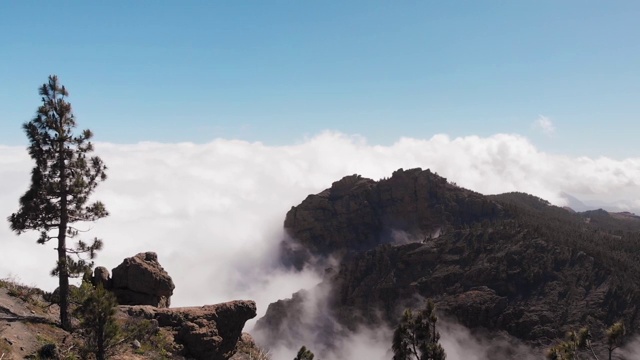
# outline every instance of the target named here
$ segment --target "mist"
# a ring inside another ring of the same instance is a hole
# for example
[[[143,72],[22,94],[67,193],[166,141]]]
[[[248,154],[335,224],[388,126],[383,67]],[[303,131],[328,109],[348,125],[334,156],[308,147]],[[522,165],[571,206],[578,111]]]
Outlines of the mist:
[[[88,237],[98,236],[104,240],[105,246],[96,259],[96,264],[111,269],[128,257],[144,251],[156,251],[162,265],[172,277],[176,285],[172,306],[211,304],[236,299],[251,299],[257,301],[259,318],[270,302],[287,297],[300,289],[311,289],[322,280],[314,271],[290,272],[279,267],[276,256],[279,243],[284,237],[282,225],[286,212],[309,194],[320,192],[344,176],[356,173],[376,180],[390,175],[399,168],[429,168],[461,186],[486,194],[520,190],[546,199],[557,205],[566,205],[565,193],[583,199],[613,203],[617,208],[633,211],[640,208],[639,190],[640,158],[623,159],[572,157],[541,152],[526,138],[518,135],[498,134],[487,137],[474,136],[451,138],[446,135],[436,135],[427,139],[401,138],[389,146],[371,145],[364,138],[333,132],[324,132],[289,146],[269,146],[259,142],[219,139],[204,144],[143,142],[135,144],[95,143],[96,152],[108,167],[108,180],[97,187],[94,199],[103,201],[111,215],[92,224],[84,224]],[[51,292],[57,285],[57,280],[48,275],[55,262],[54,244],[37,245],[34,232],[16,236],[5,221],[0,227],[0,242],[5,256],[0,264],[0,277],[15,276],[27,285],[35,285]],[[18,209],[18,199],[28,189],[32,161],[23,147],[0,146],[0,213],[4,219]],[[369,330],[364,339],[389,336],[387,331]],[[373,351],[375,346],[365,343],[362,348]]]
[[[288,305],[286,313],[276,313],[277,320],[281,321],[277,329],[257,326],[251,332],[258,345],[269,349],[274,360],[294,359],[301,346],[305,346],[313,352],[317,358],[325,360],[359,359],[376,360],[387,360],[393,358],[393,353],[391,348],[394,329],[387,324],[376,313],[360,314],[376,325],[358,325],[355,330],[350,330],[344,322],[339,321],[329,305],[331,293],[330,283],[324,282],[312,288],[303,290],[291,296],[292,300]],[[503,331],[491,331],[484,329],[469,329],[458,323],[455,318],[439,315],[437,329],[441,336],[439,342],[445,350],[448,360],[534,360],[542,358],[545,350],[541,348],[533,348]],[[425,298],[417,298],[409,302],[416,306],[425,302]],[[397,313],[399,319],[404,308],[398,306]]]
[[[269,349],[274,360],[285,360],[294,358],[302,345],[307,346],[319,359],[328,360],[358,359],[377,360],[387,360],[393,358],[392,347],[393,329],[381,322],[378,326],[359,326],[354,332],[348,329],[335,319],[327,304],[328,295],[330,291],[328,285],[324,284],[296,295],[296,299],[304,299],[301,303],[289,306],[290,311],[285,315],[279,315],[283,321],[278,332],[274,334],[269,333],[270,329],[255,328],[251,334],[261,346]],[[530,347],[518,339],[504,332],[489,331],[485,329],[476,329],[470,330],[460,324],[453,318],[440,316],[437,329],[441,336],[439,341],[445,350],[448,360],[535,360],[543,357],[545,349]]]

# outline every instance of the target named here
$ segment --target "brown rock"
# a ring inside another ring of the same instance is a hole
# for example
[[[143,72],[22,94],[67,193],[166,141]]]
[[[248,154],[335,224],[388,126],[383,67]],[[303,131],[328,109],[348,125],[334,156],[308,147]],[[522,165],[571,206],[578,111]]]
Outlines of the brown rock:
[[[94,269],[94,273],[91,279],[92,285],[96,287],[101,284],[104,289],[110,289],[112,285],[109,271],[106,267],[99,266]]]
[[[151,305],[156,307],[165,308],[170,306],[170,298],[173,293],[175,286],[171,278],[158,262],[156,253],[152,252],[140,253],[132,257],[126,259],[118,266],[112,270],[112,284],[111,288],[121,305]]]
[[[147,319],[154,319],[158,322],[159,326],[168,328],[173,332],[175,341],[184,346],[185,356],[196,359],[219,360],[225,360],[230,358],[235,354],[237,342],[242,337],[242,330],[246,321],[256,316],[256,306],[254,301],[233,301],[225,303],[195,307],[173,308],[156,308],[149,306],[122,306],[121,310],[130,316],[141,317]]]

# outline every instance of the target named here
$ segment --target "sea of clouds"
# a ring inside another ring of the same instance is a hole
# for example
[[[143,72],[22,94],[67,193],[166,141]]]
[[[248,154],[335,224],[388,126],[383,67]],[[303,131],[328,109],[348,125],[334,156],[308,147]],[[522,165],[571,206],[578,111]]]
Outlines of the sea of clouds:
[[[286,298],[299,289],[313,287],[321,278],[310,270],[292,274],[278,267],[276,256],[278,245],[283,238],[282,225],[286,212],[309,194],[320,192],[345,175],[358,174],[374,179],[389,177],[394,170],[418,167],[429,168],[461,186],[486,194],[519,191],[530,193],[546,199],[557,205],[567,205],[566,193],[595,205],[607,205],[613,209],[635,211],[640,208],[640,158],[618,159],[563,156],[540,151],[526,138],[518,135],[500,134],[487,137],[474,136],[451,138],[445,135],[436,135],[428,139],[402,138],[389,146],[369,145],[363,137],[325,132],[288,146],[270,146],[257,142],[217,139],[205,144],[181,143],[170,144],[146,142],[131,145],[96,143],[96,152],[108,166],[108,180],[98,186],[94,198],[104,201],[111,215],[93,224],[82,225],[90,231],[85,235],[104,239],[105,247],[95,262],[110,269],[138,252],[155,251],[176,285],[171,305],[178,306],[209,304],[236,299],[252,299],[257,302],[259,317],[265,312],[268,304],[278,299]],[[29,233],[18,236],[11,232],[5,220],[0,222],[0,246],[3,256],[0,265],[0,278],[13,276],[28,284],[53,291],[58,280],[48,275],[55,262],[54,244],[36,245],[37,234]],[[0,217],[4,219],[18,209],[18,199],[27,190],[32,162],[24,148],[0,146]],[[387,336],[387,332],[378,329],[364,337],[388,350],[386,343],[375,339]],[[363,349],[373,351],[375,347],[364,343]],[[443,336],[443,343],[454,341]]]

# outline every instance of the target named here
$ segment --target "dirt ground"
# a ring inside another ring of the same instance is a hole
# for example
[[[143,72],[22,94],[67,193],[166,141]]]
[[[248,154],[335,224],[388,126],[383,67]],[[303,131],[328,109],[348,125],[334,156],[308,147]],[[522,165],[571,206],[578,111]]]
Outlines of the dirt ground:
[[[23,292],[19,289],[3,287],[0,291],[0,359],[4,360],[17,359],[23,359],[35,354],[42,346],[48,343],[64,344],[70,341],[69,334],[58,327],[56,322],[59,315],[58,307],[54,305],[48,306],[40,294]]]
[[[44,299],[42,291],[3,280],[0,280],[0,360],[35,359],[43,359],[38,354],[39,349],[48,344],[54,344],[61,359],[78,359],[77,355],[83,343],[82,337],[77,332],[71,333],[62,330],[59,326],[59,309],[57,305],[49,303]],[[146,342],[141,337],[142,345],[134,346],[132,342],[126,341],[116,347],[110,358],[114,360],[172,359],[185,359],[173,352],[167,352],[155,347],[157,343]],[[232,359],[268,359],[268,356],[256,357],[261,351],[257,348],[249,335],[245,334],[238,347],[238,351]],[[162,349],[175,349],[172,335]],[[122,311],[118,317],[127,317]],[[157,340],[164,338],[157,336],[153,338]]]

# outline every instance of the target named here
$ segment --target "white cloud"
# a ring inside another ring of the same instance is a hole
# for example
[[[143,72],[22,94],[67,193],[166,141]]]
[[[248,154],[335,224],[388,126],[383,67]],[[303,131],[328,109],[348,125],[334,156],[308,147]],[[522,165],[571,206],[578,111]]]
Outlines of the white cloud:
[[[373,328],[360,327],[354,331],[349,331],[327,316],[326,305],[326,292],[318,288],[307,293],[306,300],[300,310],[295,313],[293,318],[287,318],[282,325],[283,332],[278,334],[276,345],[264,338],[262,333],[257,331],[252,334],[258,343],[270,345],[272,359],[293,359],[301,345],[305,345],[319,358],[330,360],[351,359],[360,359],[381,360],[393,358],[391,347],[394,330],[384,325]],[[545,349],[534,349],[521,341],[505,333],[478,329],[471,331],[452,319],[440,318],[437,324],[437,329],[441,336],[440,342],[449,360],[507,360],[511,359],[532,360],[541,358]]]
[[[540,359],[544,352],[543,348],[534,349],[528,346],[519,340],[505,333],[497,332],[492,333],[483,329],[474,329],[473,332],[453,320],[447,319],[441,319],[438,322],[438,330],[441,335],[440,342],[445,350],[448,359],[453,360],[506,360],[510,359],[529,360]]]
[[[542,115],[538,115],[540,116],[534,121],[533,126],[538,129],[542,131],[545,135],[550,136],[554,135],[556,130],[555,126],[550,118],[547,117]]]
[[[89,236],[99,236],[105,240],[105,247],[96,262],[111,269],[127,257],[143,251],[156,251],[162,264],[176,282],[176,289],[172,302],[174,306],[207,304],[236,299],[255,299],[262,314],[269,303],[320,281],[314,273],[291,274],[278,270],[274,263],[274,254],[283,235],[282,225],[286,212],[309,194],[321,191],[343,176],[356,173],[375,179],[389,176],[396,169],[417,167],[430,168],[462,186],[484,193],[497,193],[516,190],[531,193],[559,204],[565,203],[560,192],[602,201],[616,201],[632,210],[640,207],[640,158],[620,160],[552,155],[539,151],[527,139],[517,135],[499,134],[484,138],[473,136],[452,139],[445,135],[437,135],[429,139],[402,138],[390,146],[369,146],[363,138],[327,132],[291,146],[269,146],[259,143],[219,139],[200,145],[185,143],[175,144],[143,143],[132,145],[96,144],[97,151],[108,166],[109,179],[98,187],[95,197],[104,201],[112,215],[91,225]],[[57,281],[47,275],[55,260],[54,245],[37,246],[35,234],[16,235],[11,233],[5,218],[17,209],[19,198],[28,187],[31,162],[24,148],[0,146],[0,176],[3,190],[0,194],[0,246],[4,255],[0,267],[0,278],[14,273],[25,282],[53,290]]]
[[[638,358],[638,357],[640,353],[640,337],[636,336],[636,337],[623,346],[619,351],[619,355],[623,355],[619,358],[624,359],[631,359]]]

